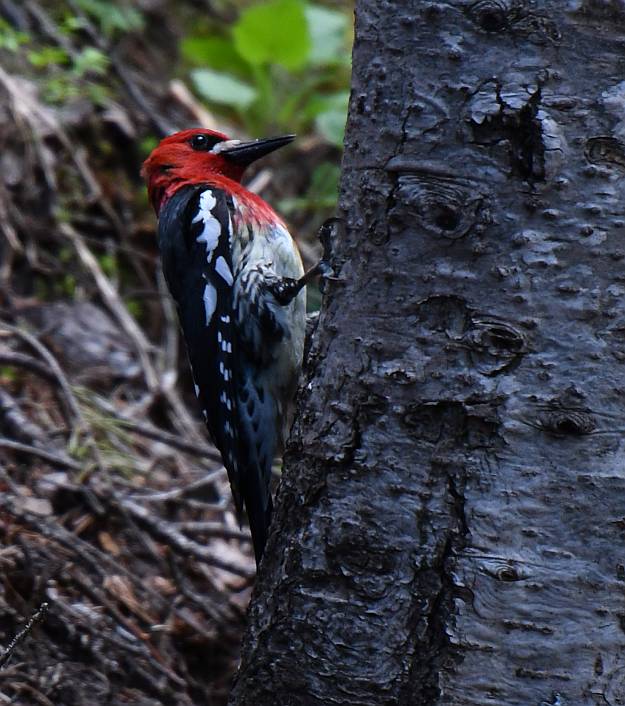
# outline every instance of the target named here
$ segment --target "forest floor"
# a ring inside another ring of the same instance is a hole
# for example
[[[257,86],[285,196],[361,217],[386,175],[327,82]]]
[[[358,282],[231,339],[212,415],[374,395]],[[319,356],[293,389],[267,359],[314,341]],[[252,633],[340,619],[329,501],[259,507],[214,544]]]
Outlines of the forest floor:
[[[79,36],[85,44],[97,46],[109,56],[106,98],[90,95],[88,83],[77,81],[77,92],[54,105],[45,99],[44,88],[17,53],[5,52],[0,60],[0,461],[0,644],[5,648],[45,603],[36,623],[0,669],[0,703],[70,706],[92,704],[224,704],[238,659],[238,652],[255,571],[247,527],[240,529],[233,510],[226,473],[200,422],[175,316],[161,276],[154,233],[155,224],[139,175],[142,158],[161,135],[196,124],[224,129],[171,73],[177,28],[169,26],[167,2],[153,2],[144,34],[111,45],[87,22]],[[270,201],[279,194],[297,198],[306,187],[305,177],[329,149],[309,140],[283,162],[268,160],[251,182]],[[30,0],[23,5],[1,0],[0,14],[9,27],[69,52],[77,51],[42,4]],[[304,219],[291,224],[308,234],[300,243],[306,261],[315,259],[314,224]]]

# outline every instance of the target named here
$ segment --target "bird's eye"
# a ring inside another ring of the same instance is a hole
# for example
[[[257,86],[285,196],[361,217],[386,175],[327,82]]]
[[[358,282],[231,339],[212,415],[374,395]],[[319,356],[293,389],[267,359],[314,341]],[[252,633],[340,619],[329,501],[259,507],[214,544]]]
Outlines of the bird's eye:
[[[197,151],[207,151],[211,149],[214,145],[221,141],[219,138],[206,135],[201,133],[193,136],[190,141],[190,144],[193,149]]]

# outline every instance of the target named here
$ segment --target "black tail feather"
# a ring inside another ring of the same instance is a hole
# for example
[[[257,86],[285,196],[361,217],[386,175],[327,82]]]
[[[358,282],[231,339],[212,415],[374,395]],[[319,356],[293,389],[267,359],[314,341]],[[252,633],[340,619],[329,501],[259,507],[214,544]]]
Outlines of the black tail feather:
[[[245,497],[246,510],[252,538],[257,568],[262,558],[267,540],[272,516],[273,506],[272,500],[270,496],[268,498],[268,503],[265,509],[259,496]]]

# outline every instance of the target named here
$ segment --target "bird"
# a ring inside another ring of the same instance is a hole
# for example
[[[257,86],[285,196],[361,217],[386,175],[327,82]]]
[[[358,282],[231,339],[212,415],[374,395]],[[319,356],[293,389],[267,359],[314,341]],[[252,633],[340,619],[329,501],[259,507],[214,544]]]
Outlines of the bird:
[[[164,277],[176,306],[199,403],[211,439],[222,455],[239,519],[247,513],[257,567],[263,555],[272,514],[271,471],[275,456],[282,451],[292,418],[294,397],[302,366],[306,319],[305,286],[312,276],[326,270],[320,264],[306,273],[296,244],[284,222],[267,202],[240,184],[246,168],[256,160],[292,142],[294,134],[243,142],[211,129],[197,128],[180,131],[163,139],[145,160],[141,172],[147,184],[148,196],[158,220],[158,240]]]

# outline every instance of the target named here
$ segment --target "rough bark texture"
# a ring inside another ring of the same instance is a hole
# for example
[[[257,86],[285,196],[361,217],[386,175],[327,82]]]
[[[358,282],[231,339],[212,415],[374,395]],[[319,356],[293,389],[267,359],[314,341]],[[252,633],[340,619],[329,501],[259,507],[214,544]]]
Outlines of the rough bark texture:
[[[361,0],[357,4],[354,74],[342,192],[347,231],[336,252],[342,282],[331,287],[322,311],[280,493],[274,528],[250,613],[251,624],[231,704],[520,704],[622,704],[625,700],[625,589],[623,431],[625,414],[624,207],[625,149],[624,2],[562,1],[396,2]]]

